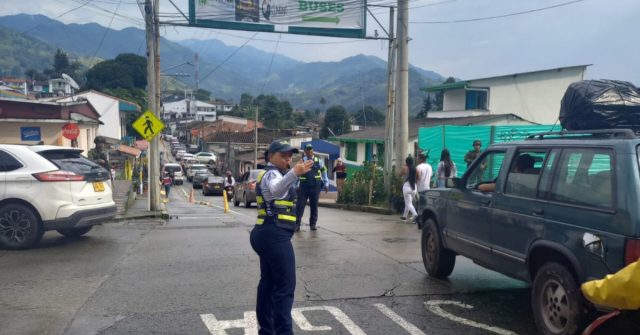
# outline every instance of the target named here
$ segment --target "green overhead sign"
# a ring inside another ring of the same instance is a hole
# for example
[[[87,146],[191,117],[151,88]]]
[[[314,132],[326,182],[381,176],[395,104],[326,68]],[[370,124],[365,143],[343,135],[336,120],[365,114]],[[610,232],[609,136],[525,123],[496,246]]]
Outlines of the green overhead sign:
[[[189,0],[189,26],[210,28],[255,31],[274,32],[337,37],[364,38],[366,34],[366,0],[347,0],[325,1],[297,0]]]

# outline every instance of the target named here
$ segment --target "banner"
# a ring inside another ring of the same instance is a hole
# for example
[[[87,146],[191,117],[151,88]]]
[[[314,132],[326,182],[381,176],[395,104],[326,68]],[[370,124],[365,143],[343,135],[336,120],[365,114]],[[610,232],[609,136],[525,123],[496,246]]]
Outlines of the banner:
[[[301,0],[190,0],[189,15],[191,26],[254,31],[283,32],[312,35],[361,38],[365,37],[366,20],[365,16],[366,0],[341,0],[323,1]]]

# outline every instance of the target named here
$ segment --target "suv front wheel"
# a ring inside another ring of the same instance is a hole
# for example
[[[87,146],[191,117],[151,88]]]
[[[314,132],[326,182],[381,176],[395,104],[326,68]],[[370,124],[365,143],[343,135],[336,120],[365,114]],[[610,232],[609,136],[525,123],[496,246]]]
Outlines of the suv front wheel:
[[[552,262],[543,265],[537,272],[534,279],[532,289],[532,301],[533,313],[537,329],[540,334],[549,335],[571,335],[576,334],[581,330],[585,323],[587,315],[586,303],[581,294],[578,286],[573,276],[566,267],[558,263]]]
[[[423,263],[428,274],[437,278],[447,278],[452,272],[455,265],[455,253],[443,247],[436,222],[431,218],[424,221],[422,232],[421,244]]]

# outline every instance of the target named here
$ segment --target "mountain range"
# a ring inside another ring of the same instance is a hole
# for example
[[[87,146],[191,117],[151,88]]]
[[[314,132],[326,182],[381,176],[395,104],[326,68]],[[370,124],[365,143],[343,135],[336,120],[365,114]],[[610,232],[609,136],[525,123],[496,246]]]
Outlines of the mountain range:
[[[230,101],[238,101],[242,93],[249,93],[255,96],[261,93],[272,94],[289,101],[294,108],[317,109],[340,104],[353,113],[367,104],[384,111],[386,104],[387,70],[386,61],[374,56],[358,55],[335,62],[302,62],[278,53],[274,55],[247,45],[241,48],[227,45],[217,39],[172,41],[161,37],[161,66],[166,77],[181,82],[177,87],[195,87],[194,56],[198,52],[199,87],[212,92],[212,96]],[[72,57],[87,59],[111,59],[122,53],[132,53],[144,56],[146,51],[144,30],[133,28],[118,30],[107,28],[94,23],[84,24],[65,24],[41,15],[20,14],[0,17],[0,70],[3,75],[22,75],[26,69],[33,68],[40,71],[51,66],[55,49],[61,48]],[[443,82],[444,77],[437,73],[411,66],[409,76],[410,115],[419,112],[423,95],[419,88]],[[175,77],[179,73],[188,73],[189,77]],[[320,103],[322,97],[326,102],[325,106]]]

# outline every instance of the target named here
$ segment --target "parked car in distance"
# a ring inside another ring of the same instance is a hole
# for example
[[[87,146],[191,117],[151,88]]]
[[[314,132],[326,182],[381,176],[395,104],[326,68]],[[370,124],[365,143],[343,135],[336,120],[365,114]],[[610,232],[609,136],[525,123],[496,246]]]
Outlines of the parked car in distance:
[[[213,195],[223,195],[224,186],[224,177],[218,176],[209,175],[203,182],[202,188],[204,196]]]
[[[188,171],[189,168],[194,164],[199,164],[198,161],[194,158],[188,158],[180,161],[180,163],[184,171]]]
[[[180,161],[182,158],[182,157],[186,152],[186,150],[182,149],[181,149],[177,151],[175,155],[176,160]]]
[[[457,255],[462,255],[485,267],[532,284],[532,303],[534,320],[540,334],[578,334],[584,327],[592,307],[581,294],[580,285],[584,282],[605,277],[640,259],[640,213],[637,204],[640,200],[640,137],[625,128],[536,134],[523,141],[493,144],[474,161],[462,178],[448,180],[449,189],[433,189],[427,192],[427,205],[421,214],[423,263],[429,275],[440,278],[448,277],[453,271]]]
[[[189,145],[189,146],[187,150],[189,153],[194,154],[198,152],[199,150],[197,149],[199,149],[198,145],[194,144],[193,144]]]
[[[217,159],[216,155],[214,153],[210,152],[199,152],[194,155],[196,159],[198,159],[199,162],[203,164],[213,165],[216,163]]]
[[[166,163],[163,167],[163,173],[165,172],[172,176],[174,185],[182,185],[184,182],[184,177],[182,168],[179,164],[175,163]]]
[[[112,188],[109,171],[81,155],[83,150],[74,148],[41,145],[31,146],[0,144],[0,187],[0,248],[9,249],[25,249],[31,247],[40,241],[45,231],[56,230],[64,236],[73,237],[82,236],[91,230],[93,226],[109,220],[115,216],[117,210],[112,195]]]
[[[193,177],[192,178],[192,182],[193,188],[201,188],[203,187],[203,183],[211,174],[207,171],[197,171]]]
[[[187,152],[188,153],[184,153],[181,157],[180,161],[187,159],[194,159],[194,155]]]
[[[233,198],[234,206],[239,206],[240,202],[243,202],[245,207],[249,208],[251,205],[251,203],[256,201],[256,195],[255,191],[256,181],[259,174],[265,170],[261,169],[254,169],[247,172],[238,180],[237,179],[234,188],[234,194]]]
[[[189,182],[192,182],[192,180],[196,173],[201,172],[209,172],[208,167],[204,164],[192,164],[188,170],[187,171],[187,178]]]

